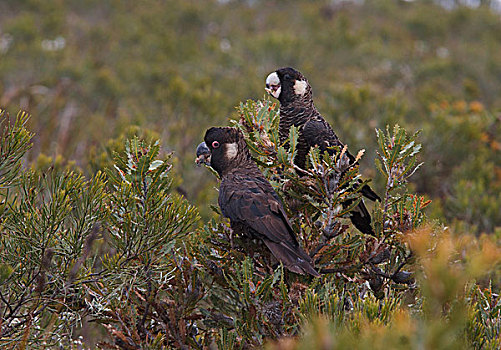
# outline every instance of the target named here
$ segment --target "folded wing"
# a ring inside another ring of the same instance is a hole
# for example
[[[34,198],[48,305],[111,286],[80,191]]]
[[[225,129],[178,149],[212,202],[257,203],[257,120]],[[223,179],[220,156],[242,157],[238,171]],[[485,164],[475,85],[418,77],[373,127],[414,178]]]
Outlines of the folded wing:
[[[238,186],[233,186],[231,179],[221,184],[219,202],[223,214],[230,219],[232,223],[243,224],[251,235],[262,240],[276,258],[283,263],[285,267],[294,272],[303,274],[305,273],[318,276],[318,272],[313,268],[311,259],[300,246],[279,200],[271,185],[264,179],[252,175],[247,178],[238,178]]]

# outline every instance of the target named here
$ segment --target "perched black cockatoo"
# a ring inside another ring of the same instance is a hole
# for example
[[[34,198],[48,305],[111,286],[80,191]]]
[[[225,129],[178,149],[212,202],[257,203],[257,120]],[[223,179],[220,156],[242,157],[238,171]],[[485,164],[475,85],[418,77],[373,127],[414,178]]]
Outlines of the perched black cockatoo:
[[[313,102],[311,87],[306,78],[298,71],[292,68],[282,68],[269,74],[266,80],[266,91],[280,102],[280,110],[279,133],[281,143],[285,142],[289,135],[289,130],[291,126],[297,127],[299,132],[295,164],[305,170],[307,155],[311,147],[318,146],[321,151],[327,151],[332,155],[336,151],[332,147],[337,146],[343,149],[343,145],[331,127],[318,111]],[[366,234],[376,235],[371,226],[371,216],[361,200],[359,205],[351,212],[351,221],[357,229]],[[367,185],[364,185],[361,190],[362,195],[373,201],[380,201],[380,197]],[[346,155],[351,162],[355,162],[355,157],[346,151]]]
[[[197,163],[203,162],[210,165],[221,176],[221,182],[219,190],[219,205],[224,216],[230,219],[231,227],[235,233],[241,234],[249,238],[262,240],[275,258],[291,271],[301,274],[319,275],[313,266],[311,258],[300,246],[280,200],[277,194],[252,159],[243,135],[239,130],[229,127],[214,127],[207,130],[203,142],[197,147]]]

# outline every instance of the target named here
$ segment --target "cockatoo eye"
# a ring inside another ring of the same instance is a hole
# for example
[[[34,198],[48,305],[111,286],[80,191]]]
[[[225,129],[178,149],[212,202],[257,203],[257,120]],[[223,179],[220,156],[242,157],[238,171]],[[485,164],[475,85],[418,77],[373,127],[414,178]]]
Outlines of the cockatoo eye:
[[[218,141],[213,141],[212,144],[213,149],[214,148],[218,148],[220,145]]]

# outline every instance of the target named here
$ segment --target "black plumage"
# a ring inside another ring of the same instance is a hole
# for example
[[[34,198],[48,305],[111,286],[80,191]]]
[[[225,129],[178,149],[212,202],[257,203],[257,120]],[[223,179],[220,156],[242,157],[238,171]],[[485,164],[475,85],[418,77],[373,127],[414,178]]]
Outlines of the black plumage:
[[[328,151],[331,155],[336,151],[331,147],[336,146],[340,148],[344,146],[328,123],[317,110],[313,101],[311,87],[306,78],[298,71],[292,68],[282,68],[269,74],[266,80],[266,91],[279,100],[280,106],[279,137],[282,144],[287,140],[291,126],[299,128],[299,134],[295,162],[301,169],[306,169],[307,155],[311,147],[318,146],[321,151]],[[362,232],[368,234],[375,235],[371,225],[371,216],[361,200],[359,205],[351,212],[351,222]],[[368,185],[364,185],[361,190],[363,196],[373,201],[381,199]],[[346,151],[346,156],[354,163],[356,158]]]
[[[224,216],[230,219],[231,226],[234,231],[249,238],[261,240],[271,252],[275,258],[291,271],[301,274],[319,275],[313,266],[311,259],[299,244],[280,200],[278,196],[252,159],[244,138],[243,134],[235,128],[227,127],[214,127],[207,131],[203,143],[197,147],[197,162],[203,160],[210,163],[211,167],[217,171],[221,178],[218,203]]]

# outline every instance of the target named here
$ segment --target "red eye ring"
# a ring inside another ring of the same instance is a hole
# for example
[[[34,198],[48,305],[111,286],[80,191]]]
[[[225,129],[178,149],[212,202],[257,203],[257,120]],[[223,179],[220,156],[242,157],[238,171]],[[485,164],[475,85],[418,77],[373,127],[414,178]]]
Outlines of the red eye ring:
[[[220,145],[218,141],[213,141],[212,144],[213,149],[214,148],[218,148]]]

